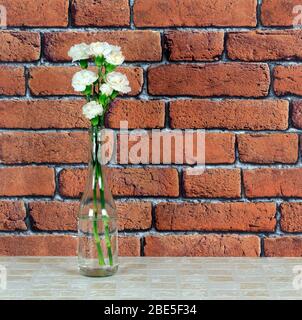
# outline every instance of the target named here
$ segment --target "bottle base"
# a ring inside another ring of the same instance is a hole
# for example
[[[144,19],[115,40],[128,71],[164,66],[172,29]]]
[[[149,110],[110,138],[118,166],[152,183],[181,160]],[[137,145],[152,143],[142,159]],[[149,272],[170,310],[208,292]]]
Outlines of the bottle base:
[[[114,275],[118,270],[118,265],[112,267],[96,268],[90,268],[79,266],[79,271],[81,275],[89,277],[106,277]]]

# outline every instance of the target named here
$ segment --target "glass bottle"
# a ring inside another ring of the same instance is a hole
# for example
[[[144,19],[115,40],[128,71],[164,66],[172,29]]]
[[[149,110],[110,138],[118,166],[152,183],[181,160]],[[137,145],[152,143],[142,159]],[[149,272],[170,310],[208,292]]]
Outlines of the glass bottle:
[[[90,142],[90,151],[88,175],[84,192],[81,199],[78,221],[78,235],[79,239],[78,250],[78,260],[80,273],[87,276],[99,277],[110,276],[117,272],[118,266],[118,238],[117,215],[115,204],[109,187],[107,183],[105,165],[102,164],[101,157],[102,154],[101,149],[102,145],[100,137],[103,129],[99,127],[92,127],[89,132]]]

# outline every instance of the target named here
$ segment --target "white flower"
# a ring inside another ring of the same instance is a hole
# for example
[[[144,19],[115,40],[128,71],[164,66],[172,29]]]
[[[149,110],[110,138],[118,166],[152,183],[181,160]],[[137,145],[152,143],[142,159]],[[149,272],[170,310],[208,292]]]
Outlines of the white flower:
[[[108,55],[111,51],[111,45],[110,45],[106,42],[94,42],[89,45],[89,54],[92,56],[103,56]]]
[[[101,93],[107,96],[110,96],[112,93],[113,92],[113,88],[111,88],[108,84],[104,83],[100,86],[99,90],[100,88]]]
[[[75,91],[79,91],[81,92],[85,90],[87,86],[92,84],[98,79],[98,75],[95,73],[91,71],[87,70],[82,70],[76,73],[75,73],[72,79],[72,85]]]
[[[99,115],[102,115],[103,111],[103,109],[102,105],[101,105],[95,101],[90,101],[92,102],[89,102],[83,106],[83,115],[87,118],[91,120],[92,119]]]
[[[106,81],[109,86],[115,90],[121,93],[129,93],[131,90],[128,79],[125,75],[119,72],[112,72],[107,75]]]
[[[111,64],[114,65],[121,65],[124,61],[125,59],[121,51],[121,48],[117,46],[111,46],[111,51],[110,53],[105,55],[106,61]]]
[[[68,56],[71,57],[73,62],[76,61],[87,59],[89,59],[89,45],[85,44],[87,43],[82,43],[80,44],[79,44],[72,46],[68,52]]]

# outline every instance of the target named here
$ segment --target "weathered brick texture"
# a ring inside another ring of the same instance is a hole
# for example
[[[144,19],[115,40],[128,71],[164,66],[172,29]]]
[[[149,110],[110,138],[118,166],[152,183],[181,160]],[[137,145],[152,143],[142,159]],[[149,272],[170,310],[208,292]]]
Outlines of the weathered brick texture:
[[[295,163],[298,159],[298,134],[280,134],[276,133],[268,135],[266,134],[243,134],[237,136],[238,144],[239,157],[242,162],[257,163]]]
[[[162,51],[160,39],[160,33],[155,31],[130,31],[126,31],[92,32],[59,32],[45,33],[44,38],[45,44],[44,51],[46,58],[51,61],[69,61],[70,59],[67,54],[70,47],[75,44],[82,42],[86,42],[89,43],[99,41],[107,41],[113,44],[121,46],[123,53],[127,61],[157,61],[161,60],[161,53]]]
[[[302,42],[301,38],[302,34],[301,30],[294,30],[296,31],[288,30],[281,31],[262,31],[240,32],[235,32],[228,35],[227,47],[228,55],[232,60],[254,61],[275,60],[290,60],[301,59],[302,55],[302,51],[301,46]]]
[[[208,169],[203,172],[204,173],[191,175],[189,170],[184,171],[183,182],[184,192],[186,197],[201,198],[217,198],[221,197],[226,198],[236,198],[240,197],[241,190],[240,173],[240,169]]]
[[[102,27],[107,26],[113,27],[118,26],[130,26],[130,13],[129,0],[100,1],[90,0],[72,0],[72,12],[73,24],[76,26],[98,26]]]
[[[118,218],[120,255],[141,256],[302,256],[302,170],[301,166],[302,134],[302,30],[292,24],[302,24],[301,0],[35,0],[0,0],[7,12],[7,27],[0,30],[0,255],[75,255],[77,246],[76,232],[79,201],[85,187],[89,144],[87,132],[90,123],[82,114],[82,106],[86,101],[71,87],[71,77],[79,70],[68,56],[68,50],[73,44],[107,41],[122,48],[126,63],[117,69],[128,76],[132,90],[129,94],[118,98],[111,106],[106,117],[106,127],[112,129],[118,141],[127,141],[128,145],[116,146],[116,163],[111,163],[107,171],[108,184],[116,200]],[[205,166],[193,171],[198,153],[203,147]],[[191,130],[192,150],[186,155],[185,129]],[[131,134],[125,137],[119,130],[126,120]],[[200,129],[205,139],[199,144],[196,131]],[[125,164],[122,151],[130,158]],[[171,152],[171,162],[166,161]]]
[[[169,60],[174,61],[182,60],[189,61],[210,61],[219,60],[222,54],[224,47],[224,32],[196,32],[170,31],[165,34],[165,39],[166,47],[168,54]]]
[[[24,69],[23,67],[19,67],[3,66],[0,65],[0,93],[1,95],[16,96],[24,96],[26,88],[25,87],[25,74]]]
[[[230,96],[253,97],[262,97],[268,94],[270,78],[268,65],[262,64],[224,63],[219,63],[215,64],[196,65],[186,64],[179,65],[173,64],[150,67],[148,71],[148,90],[151,95],[157,95],[178,96],[185,95],[209,97],[210,96]]]
[[[276,212],[276,205],[272,203],[245,203],[241,202],[223,203],[214,202],[212,203],[161,203],[156,206],[155,216],[156,218],[156,228],[159,230],[181,230],[222,231],[250,231],[252,232],[259,231],[273,232],[276,224],[275,216]]]
[[[256,236],[223,235],[176,235],[162,236],[147,236],[146,239],[145,252],[146,256],[247,256],[254,257],[259,256],[260,250],[260,239]]]
[[[252,130],[284,130],[288,128],[288,123],[289,103],[285,100],[225,100],[221,101],[201,100],[195,99],[193,100],[173,100],[170,105],[170,119],[172,128],[195,129],[201,128],[208,129],[216,128],[221,129],[239,130],[243,129]]]
[[[69,0],[1,0],[1,4],[6,8],[7,14],[7,24],[10,28],[12,26],[19,27],[25,26],[28,27],[66,27],[68,24],[68,14]]]
[[[115,168],[109,168],[106,173],[107,180],[112,192],[116,196],[156,196],[177,197],[179,194],[179,182],[177,170],[172,168],[153,168],[129,168],[125,169]],[[86,170],[80,169],[65,169],[60,173],[59,180],[60,193],[64,196],[69,197],[79,197],[83,191],[85,184],[85,178],[87,174]]]
[[[293,8],[297,5],[301,5],[301,2],[298,0],[263,0],[261,8],[261,21],[264,26],[293,26],[293,20],[299,13],[293,14]]]
[[[77,231],[77,216],[80,203],[76,201],[65,202],[61,201],[36,201],[29,203],[29,213],[35,230],[44,231]],[[152,219],[151,210],[152,212],[152,207],[151,203],[146,201],[136,202],[119,202],[116,203],[119,218],[118,222],[120,231],[129,230],[145,230],[151,228]],[[27,229],[24,223],[25,211],[24,205],[20,202],[14,204],[10,202],[5,201],[0,202],[1,214],[9,214],[5,220],[3,217],[3,229],[7,230],[20,228]]]
[[[19,32],[0,31],[0,61],[8,62],[37,61],[40,57],[40,37],[39,33],[35,32],[27,32],[23,31]]]
[[[278,169],[262,168],[264,169],[244,170],[243,175],[245,190],[247,197],[253,198],[256,197],[302,197],[302,169],[298,168],[282,169]]]
[[[25,221],[24,222],[26,215],[26,209],[24,203],[21,201],[0,201],[0,231],[26,230],[27,228]]]
[[[20,167],[14,167],[0,168],[0,196],[50,196],[54,195],[55,189],[55,173],[53,169],[45,166],[34,167],[28,166],[24,166]]]
[[[295,236],[297,237],[290,237],[284,236],[282,237],[266,238],[264,241],[264,252],[266,256],[271,257],[301,257],[302,255],[302,241],[301,237]]]
[[[281,204],[281,229],[285,232],[301,232],[302,230],[302,203],[298,202],[285,202]]]
[[[217,0],[214,6],[211,0],[136,0],[134,7],[134,22],[137,27],[158,27],[181,26],[194,26],[198,27],[207,26],[256,26],[256,0]]]

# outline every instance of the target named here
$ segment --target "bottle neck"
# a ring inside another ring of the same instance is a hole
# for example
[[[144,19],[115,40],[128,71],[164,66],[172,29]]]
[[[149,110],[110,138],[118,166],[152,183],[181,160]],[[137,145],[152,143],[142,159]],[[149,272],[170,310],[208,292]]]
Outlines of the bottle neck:
[[[104,127],[97,126],[95,127],[91,127],[89,130],[89,142],[90,140],[89,147],[89,163],[90,167],[95,167],[96,163],[100,164],[102,163],[101,158],[101,136],[103,128]]]

